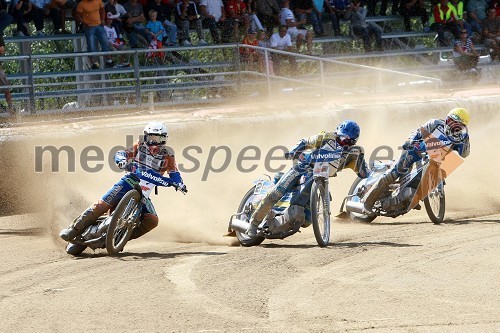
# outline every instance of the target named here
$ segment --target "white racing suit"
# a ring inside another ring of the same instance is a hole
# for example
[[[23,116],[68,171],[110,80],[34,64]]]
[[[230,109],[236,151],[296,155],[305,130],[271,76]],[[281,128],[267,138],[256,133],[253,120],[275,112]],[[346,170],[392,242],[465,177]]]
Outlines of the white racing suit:
[[[178,184],[182,184],[182,179],[176,165],[174,154],[171,148],[164,146],[148,146],[142,141],[138,141],[131,148],[117,152],[115,155],[115,162],[123,160],[136,162],[139,166],[152,169],[162,174],[168,172],[169,177]],[[138,178],[131,173],[127,173],[104,194],[99,201],[82,213],[65,232],[60,234],[64,240],[71,240],[91,225],[95,223],[97,219],[107,211],[115,208],[123,196],[139,182]],[[158,225],[158,217],[150,200],[148,199],[141,214],[141,222],[139,227],[134,230],[131,239],[137,238],[150,231]]]
[[[267,215],[272,208],[280,199],[284,195],[296,185],[302,176],[310,170],[310,164],[303,154],[304,150],[315,150],[322,147],[327,143],[339,149],[340,145],[336,141],[337,137],[335,133],[327,132],[321,132],[321,133],[301,140],[289,153],[285,154],[285,158],[292,159],[297,158],[298,162],[286,172],[260,202],[252,215],[250,222],[255,225],[259,225]],[[364,151],[362,147],[358,146],[343,146],[344,151],[340,158],[337,171],[347,168],[354,170],[360,178],[365,178],[369,175],[369,170],[364,158]],[[291,204],[295,201],[292,199]]]
[[[412,133],[402,147],[403,151],[399,159],[388,172],[377,181],[367,195],[365,201],[365,209],[370,212],[374,204],[379,198],[380,194],[384,192],[390,184],[394,183],[398,178],[409,172],[415,162],[419,162],[422,158],[420,153],[424,151],[432,151],[435,153],[439,153],[442,159],[453,150],[457,151],[460,156],[464,158],[468,156],[470,152],[470,145],[468,133],[462,133],[458,136],[448,133],[448,129],[444,120],[438,119],[431,119]]]

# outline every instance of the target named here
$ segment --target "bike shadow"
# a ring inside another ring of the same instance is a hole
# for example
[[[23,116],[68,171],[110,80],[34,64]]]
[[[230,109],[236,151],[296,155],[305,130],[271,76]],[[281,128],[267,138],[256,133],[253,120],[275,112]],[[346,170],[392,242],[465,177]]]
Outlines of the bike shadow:
[[[411,244],[388,242],[381,242],[341,242],[329,243],[326,248],[344,248],[346,247],[351,248],[362,247],[375,246],[398,247],[419,247],[423,245],[417,244]],[[301,248],[305,249],[310,248],[315,248],[320,247],[316,244],[265,244],[260,247],[271,248]]]
[[[44,234],[47,231],[43,228],[28,228],[26,229],[0,229],[0,235],[7,235],[26,236],[36,236]]]
[[[347,248],[366,247],[377,247],[381,246],[386,247],[420,247],[424,245],[416,244],[412,244],[400,243],[381,241],[379,242],[347,242],[331,243],[327,246],[342,248],[347,247]]]
[[[83,253],[79,256],[74,258],[79,259],[84,259],[104,257],[111,257],[116,259],[125,261],[130,260],[159,260],[172,259],[177,257],[186,256],[201,256],[199,255],[209,256],[224,255],[228,252],[204,252],[188,251],[186,252],[171,252],[167,253],[151,252],[125,252],[115,255],[110,255],[106,252],[98,253]]]
[[[466,224],[477,223],[500,223],[500,219],[495,220],[489,219],[482,219],[468,218],[466,219],[458,219],[454,220],[452,219],[443,221],[441,224],[464,225]]]

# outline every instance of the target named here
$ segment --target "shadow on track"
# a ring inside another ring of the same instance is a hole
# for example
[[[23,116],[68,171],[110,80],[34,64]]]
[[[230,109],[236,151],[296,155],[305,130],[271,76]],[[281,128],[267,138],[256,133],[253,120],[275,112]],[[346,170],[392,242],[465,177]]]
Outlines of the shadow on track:
[[[105,257],[115,258],[116,259],[125,261],[138,259],[143,260],[156,260],[171,259],[182,256],[189,256],[204,255],[208,256],[219,255],[224,255],[228,252],[172,252],[168,253],[148,252],[141,253],[133,252],[126,252],[113,256],[110,255],[105,252],[102,253],[83,253],[79,256],[75,257],[75,259],[87,259]]]
[[[389,242],[341,242],[339,243],[330,243],[327,247],[333,248],[337,247],[339,248],[346,247],[350,248],[361,247],[366,247],[370,246],[371,247],[377,246],[400,247],[412,247],[423,246],[416,244],[405,244]],[[265,244],[260,247],[271,248],[313,248],[320,247],[316,244]]]

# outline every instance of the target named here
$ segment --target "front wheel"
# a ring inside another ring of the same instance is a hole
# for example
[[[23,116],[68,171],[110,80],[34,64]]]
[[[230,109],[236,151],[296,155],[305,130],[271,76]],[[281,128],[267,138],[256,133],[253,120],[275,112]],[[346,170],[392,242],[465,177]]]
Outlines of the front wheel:
[[[330,235],[330,201],[329,194],[326,189],[326,183],[324,179],[319,178],[314,181],[311,190],[310,202],[312,223],[315,237],[318,244],[322,247],[329,245]]]
[[[106,248],[109,254],[114,255],[122,251],[125,245],[131,237],[135,220],[140,215],[136,214],[141,198],[141,194],[135,189],[134,189],[127,192],[122,198],[114,211],[107,231],[106,240]]]
[[[239,231],[235,230],[236,237],[241,245],[245,247],[249,247],[259,245],[263,242],[265,238],[261,236],[257,236],[252,238],[245,234]],[[243,212],[246,208],[250,207],[249,205],[253,200],[255,189],[254,185],[245,195],[242,200],[240,204],[238,209],[238,213]],[[244,221],[249,222],[249,221],[254,210],[253,208],[247,210],[237,218]]]
[[[431,221],[436,224],[440,224],[443,221],[445,213],[445,199],[444,184],[442,183],[429,193],[427,197],[424,198],[424,204],[428,215]]]

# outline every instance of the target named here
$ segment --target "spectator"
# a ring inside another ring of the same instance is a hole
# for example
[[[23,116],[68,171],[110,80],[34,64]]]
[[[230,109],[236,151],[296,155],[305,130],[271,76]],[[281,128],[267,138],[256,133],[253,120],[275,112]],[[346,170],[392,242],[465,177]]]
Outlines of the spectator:
[[[283,7],[280,14],[280,20],[281,26],[285,26],[288,28],[287,33],[291,36],[292,40],[296,40],[297,52],[300,52],[300,49],[304,41],[306,42],[307,46],[307,53],[312,56],[312,42],[313,34],[311,31],[304,29],[298,29],[298,27],[304,25],[306,22],[306,18],[302,15],[303,19],[297,22],[293,13],[289,7],[289,0],[282,0]]]
[[[452,6],[458,27],[460,31],[464,29],[467,30],[467,36],[471,37],[472,33],[472,29],[471,26],[466,20],[466,13],[464,10],[464,2],[461,0],[451,0],[450,6]]]
[[[104,26],[109,44],[109,49],[117,51],[121,51],[126,49],[125,42],[120,38],[118,33],[113,25],[113,17],[112,19],[113,13],[107,13],[106,21],[106,25]],[[116,67],[126,67],[130,65],[125,60],[125,56],[124,54],[120,56],[120,64]],[[109,68],[113,65],[112,61],[111,63],[107,62],[106,64]]]
[[[367,16],[376,16],[376,5],[378,1],[379,0],[367,0]],[[382,0],[379,12],[379,15],[384,16],[386,16],[388,4],[388,0]],[[398,15],[399,8],[400,4],[399,5],[399,0],[392,0],[392,6],[391,11],[392,15]]]
[[[367,23],[365,19],[366,19],[367,9],[362,6],[360,0],[353,0],[352,6],[349,6],[346,12],[346,18],[350,19],[350,24],[352,31],[352,35],[362,38],[365,52],[372,52],[372,45],[371,34],[375,37],[376,48],[381,51],[383,51],[382,40],[381,36],[382,30],[377,26],[371,23]]]
[[[424,31],[430,29],[427,27],[429,19],[429,16],[426,9],[424,0],[401,0],[401,7],[400,11],[403,17],[404,24],[406,32],[412,31],[411,27],[410,18],[414,16],[419,16],[421,20],[422,26],[424,27]]]
[[[0,0],[0,37],[4,35],[4,32],[5,28],[9,26],[14,20],[14,19],[8,12],[8,6],[5,0]]]
[[[133,48],[139,48],[139,42],[138,35],[142,36],[145,40],[144,44],[149,45],[151,40],[150,36],[147,32],[144,24],[145,18],[143,10],[143,6],[136,0],[128,0],[124,7],[127,12],[125,19],[124,29],[127,33],[129,39],[130,47]]]
[[[292,4],[289,3],[289,7],[288,8],[292,7],[296,15],[296,20],[304,23],[297,27],[300,29],[305,29],[304,25],[308,22],[310,22],[313,28],[314,33],[320,36],[324,35],[324,30],[320,22],[321,19],[319,14],[319,10],[315,6],[312,0],[293,0]],[[280,18],[280,24],[284,24],[283,23]],[[284,6],[282,0],[282,6]]]
[[[27,28],[24,24],[33,21],[35,25],[37,35],[44,35],[43,29],[44,27],[44,10],[39,8],[33,3],[29,0],[12,0],[13,2],[12,16],[13,16],[16,22],[17,26],[17,34],[20,36],[29,36],[30,34]]]
[[[488,6],[487,0],[467,0],[467,17],[468,21],[471,25],[472,31],[478,32],[478,34],[482,35],[482,22],[486,19],[487,15],[486,14]]]
[[[157,49],[161,49],[163,46],[163,40],[164,30],[163,26],[161,22],[157,21],[157,13],[155,10],[151,10],[147,13],[151,20],[146,24],[146,31],[150,36],[151,43],[150,44],[150,48]],[[155,52],[150,54],[152,58],[158,58],[162,63],[164,55],[163,52]]]
[[[201,16],[199,14],[198,7],[196,3],[192,1],[188,0],[183,0],[177,4],[176,9],[176,21],[182,32],[180,41],[182,45],[189,46],[191,45],[191,41],[189,33],[189,28],[195,27],[199,42],[199,45],[205,45],[207,44],[203,37]]]
[[[249,25],[250,23],[248,15],[247,17],[246,4],[241,0],[225,0],[225,7],[226,19],[223,31],[223,39],[229,41],[240,42],[239,31],[241,27],[244,31],[248,31]]]
[[[226,18],[224,6],[222,0],[200,0],[200,9],[202,17],[202,21],[205,26],[209,29],[214,43],[218,44],[222,41],[219,33],[219,27],[224,28],[224,23]]]
[[[341,36],[340,24],[340,20],[345,19],[345,14],[348,7],[350,5],[349,0],[329,0],[324,2],[326,9],[324,17],[329,18],[332,24],[332,28],[335,36]]]
[[[496,16],[496,9],[492,7],[488,9],[488,14],[487,18],[483,21],[482,28],[484,40],[484,44],[492,50],[490,54],[492,62],[496,57],[500,57],[500,17]]]
[[[454,63],[458,70],[466,72],[471,72],[478,75],[477,66],[479,58],[479,54],[475,48],[471,38],[469,38],[467,30],[462,29],[460,34],[460,38],[455,40],[453,52],[453,57]]]
[[[123,39],[124,32],[123,23],[124,18],[127,17],[127,13],[125,9],[121,4],[117,3],[117,0],[109,0],[105,5],[105,10],[107,17],[111,17],[113,21],[112,25],[117,33],[120,39]],[[108,15],[111,13],[111,16]]]
[[[164,32],[163,37],[167,37],[166,38],[163,43],[168,46],[174,46],[178,44],[177,37],[177,27],[172,21],[172,7],[162,2],[162,0],[150,0],[147,12],[148,14],[151,10],[155,10],[157,13],[157,20],[162,24],[164,28]],[[152,18],[148,17],[149,21]]]
[[[260,30],[257,35],[258,41],[258,46],[264,48],[269,48],[270,46],[270,41],[268,37],[267,32],[264,30]],[[268,53],[267,62],[267,66],[269,70],[269,75],[274,75],[274,68],[273,63],[271,58],[271,54]],[[261,50],[258,51],[261,55],[262,62],[261,63],[261,69],[264,73],[266,70],[266,62],[265,51]]]
[[[261,62],[260,61],[261,54],[255,49],[244,47],[240,47],[240,54],[242,63],[252,65],[255,63]],[[241,44],[245,45],[258,46],[257,33],[254,29],[249,29],[248,33],[242,40]]]
[[[76,2],[72,0],[51,0],[48,5],[48,9],[53,19],[54,30],[56,34],[61,33],[72,33],[66,30],[66,11],[69,10],[71,11],[71,14],[74,18],[76,7]]]
[[[277,0],[249,0],[249,7],[253,9],[263,26],[266,28],[268,35],[272,35],[275,27],[279,25],[279,21],[280,7]]]
[[[15,115],[15,110],[14,112],[12,97],[11,93],[10,88],[2,88],[7,104],[8,108],[7,111],[8,111],[10,115]],[[11,84],[9,80],[7,78],[2,66],[2,64],[0,61],[0,85],[3,86],[10,86]],[[6,50],[5,49],[5,43],[3,38],[4,37],[0,35],[0,55],[5,55]]]
[[[291,36],[287,33],[288,29],[287,25],[282,25],[279,27],[279,31],[273,34],[270,39],[270,47],[278,50],[292,52],[292,43]],[[282,61],[287,60],[289,61],[291,68],[291,73],[297,73],[297,63],[295,57],[292,55],[288,55],[276,53],[273,53],[273,64],[275,64],[275,70],[278,76],[282,74],[282,70],[281,65],[282,65]]]
[[[248,0],[247,11],[246,9],[247,13],[248,19],[250,23],[250,27],[255,30],[258,31],[264,30],[264,28],[256,13],[256,6],[254,1],[250,0]]]
[[[437,31],[438,36],[438,40],[439,46],[448,46],[449,44],[448,40],[445,37],[445,30],[452,32],[455,37],[455,39],[458,38],[458,31],[460,31],[457,24],[455,14],[453,9],[454,7],[449,4],[448,0],[440,0],[440,2],[433,7],[431,19],[433,22],[431,25],[432,28]]]
[[[88,51],[93,53],[97,51],[97,42],[99,42],[102,51],[106,52],[109,51],[109,46],[105,29],[104,31],[105,17],[104,5],[101,0],[81,0],[77,7],[76,12],[75,20],[77,24],[81,24],[86,37]],[[100,66],[95,56],[91,56],[92,68],[97,70]],[[113,61],[108,59],[108,63]]]

